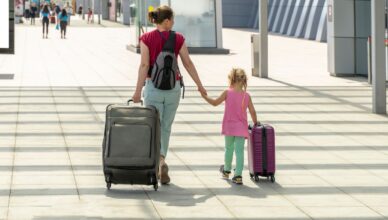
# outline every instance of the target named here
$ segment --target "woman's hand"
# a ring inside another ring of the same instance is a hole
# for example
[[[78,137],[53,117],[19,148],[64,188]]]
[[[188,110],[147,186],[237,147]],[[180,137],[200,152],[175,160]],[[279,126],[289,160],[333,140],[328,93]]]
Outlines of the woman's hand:
[[[136,91],[132,97],[132,99],[134,103],[138,103],[141,102],[141,92]]]
[[[205,88],[202,86],[198,86],[198,90],[201,94],[202,98],[204,96],[207,96],[207,92]]]

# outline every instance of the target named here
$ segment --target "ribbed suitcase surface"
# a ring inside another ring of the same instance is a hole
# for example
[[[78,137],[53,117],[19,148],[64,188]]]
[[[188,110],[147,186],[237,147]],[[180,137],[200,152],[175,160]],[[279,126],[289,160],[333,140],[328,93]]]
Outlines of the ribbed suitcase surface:
[[[250,174],[257,181],[259,180],[259,176],[270,177],[272,182],[276,181],[274,177],[276,168],[275,155],[275,132],[273,127],[269,125],[261,125],[250,128],[249,132],[248,147],[248,162]]]

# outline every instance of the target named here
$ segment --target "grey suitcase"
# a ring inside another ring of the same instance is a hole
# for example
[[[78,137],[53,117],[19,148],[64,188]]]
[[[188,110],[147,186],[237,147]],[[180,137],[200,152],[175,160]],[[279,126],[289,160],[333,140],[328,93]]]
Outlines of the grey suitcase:
[[[158,110],[153,106],[142,107],[128,106],[132,100],[128,100],[128,105],[108,105],[106,109],[106,118],[103,144],[103,166],[106,184],[109,190],[112,184],[128,184],[153,185],[156,192],[158,188],[158,180],[157,176],[159,168],[160,146],[160,122]]]

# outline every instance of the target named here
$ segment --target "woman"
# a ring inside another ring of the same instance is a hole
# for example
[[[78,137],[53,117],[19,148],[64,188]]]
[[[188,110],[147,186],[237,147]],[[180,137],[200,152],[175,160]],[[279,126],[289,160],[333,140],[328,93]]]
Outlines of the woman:
[[[60,23],[61,39],[66,39],[66,32],[68,19],[68,15],[66,10],[64,9],[62,9],[61,14],[60,12],[58,16]]]
[[[79,17],[81,17],[83,9],[82,4],[80,7],[79,5],[78,11]]]
[[[48,37],[49,19],[50,15],[50,11],[47,5],[44,5],[44,6],[41,12],[42,21],[43,29],[43,37],[41,38],[45,38],[45,32],[46,34],[46,40]]]
[[[176,87],[171,90],[160,90],[155,88],[154,85],[150,79],[150,74],[158,56],[161,51],[164,44],[168,39],[174,24],[174,14],[171,8],[167,6],[162,6],[148,14],[149,21],[156,24],[156,30],[143,34],[140,39],[141,55],[141,63],[139,69],[137,85],[136,90],[132,98],[136,104],[140,101],[142,88],[145,82],[144,97],[146,105],[152,105],[159,109],[161,125],[161,150],[159,176],[162,184],[167,184],[171,181],[168,175],[168,167],[165,160],[168,150],[172,123],[173,123],[180,99],[181,89],[180,82],[175,83]],[[206,95],[206,91],[202,84],[195,67],[190,58],[187,47],[184,43],[185,39],[182,34],[176,33],[175,48],[175,57],[179,55],[185,68],[197,86],[200,93]],[[177,81],[181,80],[180,74],[177,74]]]
[[[30,3],[29,1],[25,1],[24,6],[25,10],[24,15],[26,20],[29,21],[31,13],[31,8],[30,10],[31,6],[30,8]]]
[[[31,8],[31,16],[30,14],[31,20],[31,25],[35,25],[35,19],[36,13],[38,10],[36,6],[37,5],[33,5]]]

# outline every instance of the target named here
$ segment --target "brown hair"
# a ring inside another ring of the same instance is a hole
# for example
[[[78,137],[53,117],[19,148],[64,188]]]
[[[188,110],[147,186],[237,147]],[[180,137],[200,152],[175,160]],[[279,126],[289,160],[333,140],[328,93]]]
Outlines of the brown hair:
[[[164,5],[157,8],[153,11],[148,12],[148,21],[154,24],[159,24],[163,23],[164,20],[167,19],[171,20],[172,19],[174,15],[173,10],[168,6]]]

